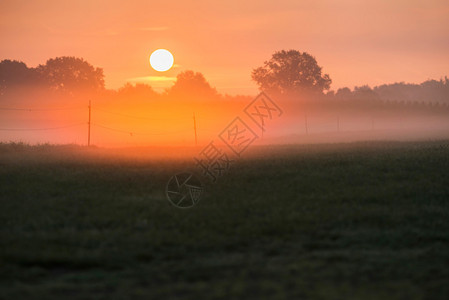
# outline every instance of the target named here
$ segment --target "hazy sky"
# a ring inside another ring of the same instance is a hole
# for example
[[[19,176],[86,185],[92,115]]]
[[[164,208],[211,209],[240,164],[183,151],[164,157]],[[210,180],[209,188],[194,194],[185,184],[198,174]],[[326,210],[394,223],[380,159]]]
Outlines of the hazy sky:
[[[144,1],[44,0],[40,1],[0,0],[0,59],[15,59],[24,61],[30,68],[43,63],[49,58],[60,56],[75,56],[83,58],[95,66],[104,68],[107,88],[118,88],[128,81],[145,81],[154,87],[170,86],[172,82],[161,80],[175,77],[180,71],[189,69],[203,73],[209,82],[221,92],[233,94],[254,94],[257,88],[250,78],[251,70],[270,58],[274,51],[285,49],[294,49],[311,53],[333,80],[332,89],[363,84],[375,85],[399,81],[420,82],[430,78],[438,79],[442,76],[449,75],[449,0],[306,0],[204,1]],[[159,48],[166,48],[174,54],[176,67],[167,72],[160,73],[151,69],[148,62],[150,53]]]

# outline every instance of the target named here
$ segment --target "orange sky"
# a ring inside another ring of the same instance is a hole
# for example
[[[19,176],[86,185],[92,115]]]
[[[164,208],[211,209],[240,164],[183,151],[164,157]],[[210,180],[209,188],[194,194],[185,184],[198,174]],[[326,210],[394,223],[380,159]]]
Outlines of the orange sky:
[[[449,2],[445,0],[306,0],[204,1],[123,1],[113,0],[103,1],[85,0],[49,1],[1,0],[0,5],[0,59],[15,59],[23,61],[32,67],[45,62],[48,58],[60,56],[73,56],[82,57],[94,65],[104,69],[107,88],[118,88],[126,82],[145,81],[155,88],[169,87],[172,79],[181,71],[189,69],[203,73],[209,82],[222,93],[237,94],[255,94],[257,89],[250,77],[251,69],[261,65],[275,50],[290,49],[306,51],[315,56],[318,62],[333,80],[332,90],[340,87],[367,84],[373,85],[398,81],[421,82],[427,79],[449,75]],[[150,53],[158,48],[166,48],[174,54],[176,67],[167,72],[159,73],[149,67],[148,60]]]

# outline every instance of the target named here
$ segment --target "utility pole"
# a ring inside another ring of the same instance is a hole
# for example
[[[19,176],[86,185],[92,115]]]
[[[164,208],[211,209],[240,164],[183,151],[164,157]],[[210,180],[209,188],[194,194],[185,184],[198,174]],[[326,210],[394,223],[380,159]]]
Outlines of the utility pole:
[[[90,146],[90,140],[91,124],[91,100],[89,100],[89,104],[88,108],[89,112],[88,121],[88,146]]]
[[[196,124],[195,113],[193,113],[193,123],[194,127],[195,139],[195,146],[197,146],[197,133]]]

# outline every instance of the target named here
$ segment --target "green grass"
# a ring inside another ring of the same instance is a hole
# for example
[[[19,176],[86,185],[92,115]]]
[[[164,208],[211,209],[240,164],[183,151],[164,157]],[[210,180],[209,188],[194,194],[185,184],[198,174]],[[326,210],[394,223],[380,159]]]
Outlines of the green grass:
[[[207,184],[205,195],[194,209],[181,210],[170,206],[164,195],[165,182],[175,173],[193,166],[192,156],[184,159],[152,158],[151,151],[144,155],[120,155],[111,150],[70,146],[0,144],[0,299],[449,299],[449,141],[404,143],[378,142],[353,144],[253,147],[215,184]]]

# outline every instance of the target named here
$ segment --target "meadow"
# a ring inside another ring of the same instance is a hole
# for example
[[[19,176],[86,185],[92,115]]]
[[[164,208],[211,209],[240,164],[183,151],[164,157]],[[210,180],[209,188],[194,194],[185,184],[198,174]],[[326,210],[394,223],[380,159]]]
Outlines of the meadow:
[[[169,204],[164,193],[166,183],[173,174],[191,168],[194,149],[155,152],[151,149],[105,149],[92,147],[44,145],[32,146],[14,143],[0,144],[0,299],[408,299],[449,299],[449,140],[413,142],[390,142],[386,141],[309,145],[254,146],[214,184],[206,184],[206,190],[200,202],[192,209],[177,209]]]

